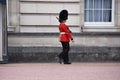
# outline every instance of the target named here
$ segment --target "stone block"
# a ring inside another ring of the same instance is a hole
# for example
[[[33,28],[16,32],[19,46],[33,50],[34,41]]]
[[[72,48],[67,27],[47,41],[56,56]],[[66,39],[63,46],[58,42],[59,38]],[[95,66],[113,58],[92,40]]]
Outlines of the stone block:
[[[118,21],[118,26],[120,26],[120,16],[119,14],[117,18],[118,19],[117,23]]]

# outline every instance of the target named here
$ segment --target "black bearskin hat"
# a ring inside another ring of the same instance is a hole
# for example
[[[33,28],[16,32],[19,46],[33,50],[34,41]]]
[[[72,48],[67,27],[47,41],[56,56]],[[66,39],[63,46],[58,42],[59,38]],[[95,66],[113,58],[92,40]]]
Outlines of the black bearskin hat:
[[[68,19],[68,11],[66,10],[62,10],[59,14],[59,22],[61,22]]]

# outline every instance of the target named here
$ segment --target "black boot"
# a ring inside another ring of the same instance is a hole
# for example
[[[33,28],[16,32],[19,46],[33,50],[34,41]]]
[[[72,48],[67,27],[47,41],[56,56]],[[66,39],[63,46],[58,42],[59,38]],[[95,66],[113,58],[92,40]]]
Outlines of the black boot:
[[[64,62],[64,64],[71,64],[71,62]]]
[[[69,57],[67,53],[63,59],[64,59],[64,64],[71,64],[71,62],[69,62]]]

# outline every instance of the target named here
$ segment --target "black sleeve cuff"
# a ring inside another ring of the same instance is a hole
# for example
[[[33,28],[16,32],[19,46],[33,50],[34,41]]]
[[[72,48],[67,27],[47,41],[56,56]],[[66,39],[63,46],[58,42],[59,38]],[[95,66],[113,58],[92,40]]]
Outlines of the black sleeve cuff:
[[[73,40],[73,38],[70,39]]]

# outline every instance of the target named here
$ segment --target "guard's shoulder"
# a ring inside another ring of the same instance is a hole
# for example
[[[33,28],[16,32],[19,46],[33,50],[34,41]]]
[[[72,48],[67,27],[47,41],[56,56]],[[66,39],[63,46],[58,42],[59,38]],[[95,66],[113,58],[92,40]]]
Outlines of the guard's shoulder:
[[[66,26],[66,24],[65,23],[61,23],[61,25]]]

